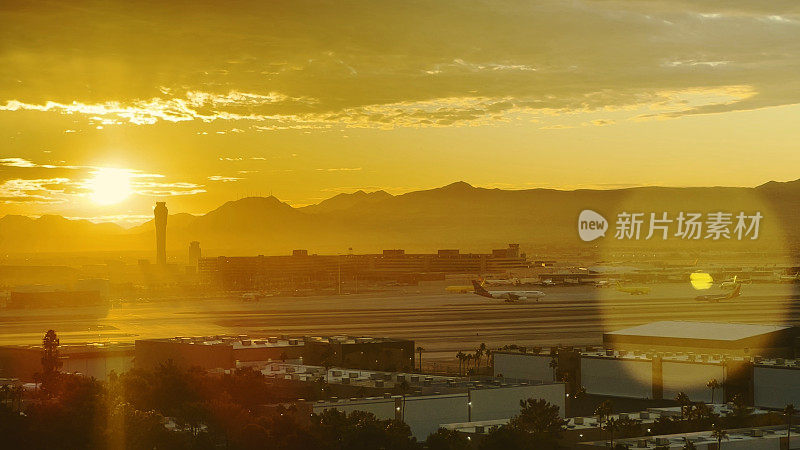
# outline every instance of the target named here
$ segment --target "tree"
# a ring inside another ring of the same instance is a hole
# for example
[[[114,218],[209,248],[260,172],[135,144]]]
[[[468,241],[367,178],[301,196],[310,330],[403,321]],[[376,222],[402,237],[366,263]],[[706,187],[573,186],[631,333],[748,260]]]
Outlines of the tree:
[[[486,354],[487,348],[485,343],[481,343],[476,349],[475,354],[476,365],[476,369],[480,370],[480,364],[483,356]]]
[[[566,421],[559,416],[559,407],[551,404],[542,399],[536,399],[531,398],[520,401],[521,412],[509,421],[509,426],[515,428],[528,434],[530,439],[537,444],[539,448],[550,446],[555,446],[556,442],[560,436]]]
[[[42,350],[42,355],[41,359],[42,369],[41,381],[43,390],[47,392],[51,391],[51,384],[61,365],[59,350],[60,341],[55,331],[51,329],[46,332],[43,339]]]
[[[712,431],[711,436],[717,440],[718,446],[718,450],[721,449],[721,443],[723,439],[727,440],[729,437],[728,433],[721,421],[716,421],[712,426]]]
[[[419,355],[419,371],[421,374],[422,370],[422,354],[424,350],[425,349],[421,346],[417,346],[416,350]]]
[[[711,391],[711,401],[712,405],[714,403],[715,391],[720,388],[720,384],[717,379],[712,379],[708,381],[707,386]]]
[[[606,400],[599,404],[595,410],[594,415],[598,417],[600,426],[602,427],[605,419],[610,416],[613,412],[613,404],[610,400]]]
[[[335,356],[334,352],[330,346],[327,346],[322,355],[321,360],[321,365],[325,368],[325,373],[324,380],[327,385],[328,382],[328,374],[331,368],[334,364],[334,356]]]
[[[459,375],[462,375],[462,367],[464,364],[466,359],[466,355],[461,351],[459,351],[456,355],[457,360],[458,358],[459,364]]]
[[[752,409],[748,406],[746,401],[742,394],[736,394],[731,401],[731,406],[732,414],[737,420],[741,421],[752,413]]]
[[[436,432],[429,435],[425,442],[425,447],[429,450],[466,450],[470,449],[470,443],[464,434],[454,430],[450,430],[443,428],[439,428]]]
[[[791,448],[791,442],[790,444],[791,434],[792,417],[799,412],[795,408],[793,404],[790,403],[785,406],[783,413],[787,419],[787,448]]]
[[[557,375],[558,369],[558,360],[557,355],[553,355],[549,363],[549,367],[553,370],[553,381],[556,381],[558,377]]]
[[[605,430],[608,431],[609,435],[609,439],[610,447],[614,449],[614,432],[617,427],[617,424],[615,419],[613,418],[609,418],[606,423]]]
[[[404,423],[405,417],[406,396],[410,389],[410,385],[407,380],[403,379],[397,386],[397,390],[398,389],[402,396],[402,413],[401,418]]]
[[[688,416],[690,407],[692,402],[688,396],[685,392],[679,392],[676,397],[675,400],[680,404],[681,408],[681,414],[684,418]]]

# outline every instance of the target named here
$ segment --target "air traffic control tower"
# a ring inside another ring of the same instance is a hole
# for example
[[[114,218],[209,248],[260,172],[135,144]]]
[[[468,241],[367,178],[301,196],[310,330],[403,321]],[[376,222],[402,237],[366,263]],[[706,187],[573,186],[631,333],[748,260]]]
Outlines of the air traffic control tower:
[[[166,265],[166,231],[168,212],[165,202],[157,202],[154,211],[154,218],[156,237],[157,264],[162,266]]]

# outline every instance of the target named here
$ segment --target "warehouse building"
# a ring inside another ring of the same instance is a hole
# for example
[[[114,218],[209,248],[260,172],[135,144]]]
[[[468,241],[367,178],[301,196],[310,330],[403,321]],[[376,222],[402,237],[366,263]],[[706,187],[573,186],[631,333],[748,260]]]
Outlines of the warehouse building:
[[[153,368],[170,361],[182,367],[199,367],[205,369],[232,369],[243,363],[302,359],[315,364],[381,370],[410,370],[414,363],[414,341],[382,338],[342,336],[322,337],[253,337],[246,335],[233,336],[202,336],[136,340],[135,345],[136,368]]]
[[[560,415],[564,417],[565,397],[564,385],[559,383],[532,385],[512,385],[498,386],[488,385],[465,390],[452,387],[447,393],[445,387],[440,394],[409,395],[405,397],[399,395],[379,397],[358,398],[316,402],[309,405],[314,413],[320,413],[328,409],[335,409],[348,413],[358,410],[372,413],[381,419],[395,419],[404,420],[409,426],[414,437],[421,441],[445,424],[457,422],[484,421],[513,417],[520,412],[520,401],[531,398],[544,400],[559,407]]]
[[[134,348],[133,344],[111,343],[88,343],[86,344],[62,344],[59,348],[61,366],[60,371],[67,373],[80,373],[101,380],[105,380],[110,372],[122,373],[133,367]],[[35,374],[42,372],[41,360],[42,356],[42,349],[41,345],[0,346],[0,377],[16,378],[26,382],[34,381]]]
[[[795,327],[730,323],[675,321],[660,321],[604,333],[603,342],[605,347],[621,351],[665,352],[689,352],[710,354],[715,353],[733,356],[794,357],[794,340],[798,335],[798,331]]]

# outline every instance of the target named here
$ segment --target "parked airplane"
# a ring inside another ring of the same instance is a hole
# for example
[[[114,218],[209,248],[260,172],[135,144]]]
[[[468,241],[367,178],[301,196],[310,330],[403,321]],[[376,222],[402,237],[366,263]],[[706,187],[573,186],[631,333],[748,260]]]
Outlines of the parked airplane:
[[[506,279],[484,279],[483,282],[484,285],[494,286],[511,285],[516,285],[520,283],[519,279],[513,277]]]
[[[473,287],[468,285],[453,285],[449,286],[446,286],[445,290],[446,292],[455,293],[468,293],[472,291],[473,291]]]
[[[541,297],[546,296],[544,292],[536,290],[497,290],[489,291],[485,289],[484,285],[473,279],[472,283],[474,287],[474,293],[481,296],[497,299],[503,299],[509,303],[520,302],[532,298],[538,301]]]
[[[789,283],[800,282],[800,273],[796,273],[798,274],[790,275],[777,275],[778,279],[779,282],[784,283]]]
[[[738,276],[734,276],[730,279],[724,281],[720,284],[720,288],[725,289],[731,289],[736,287],[739,283],[737,282]]]
[[[741,296],[741,284],[737,284],[735,288],[729,293],[719,294],[712,294],[702,295],[695,298],[699,301],[704,301],[708,302],[715,303],[726,300],[730,300],[737,297]]]
[[[642,286],[625,286],[618,282],[617,283],[617,290],[620,292],[627,293],[633,295],[643,295],[648,294],[652,291],[650,287]]]

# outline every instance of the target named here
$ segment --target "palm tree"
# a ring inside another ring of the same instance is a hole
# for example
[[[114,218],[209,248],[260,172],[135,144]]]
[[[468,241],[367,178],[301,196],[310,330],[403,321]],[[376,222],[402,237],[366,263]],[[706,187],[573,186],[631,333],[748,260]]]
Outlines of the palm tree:
[[[614,449],[614,431],[616,426],[616,422],[613,418],[609,418],[607,421],[606,430],[609,432],[610,448]]]
[[[7,404],[11,393],[11,389],[9,385],[7,384],[3,384],[0,388],[0,393],[2,393],[2,403],[3,405]]]
[[[787,448],[791,448],[790,439],[791,428],[792,420],[793,416],[798,412],[795,408],[793,404],[789,403],[791,404],[787,404],[783,411],[784,415],[787,417]]]
[[[456,357],[459,361],[459,375],[463,374],[462,373],[462,367],[465,361],[466,357],[466,355],[461,351],[459,351],[456,356]]]
[[[419,371],[421,374],[422,370],[422,353],[424,350],[425,349],[421,346],[418,346],[416,349],[419,355]]]
[[[404,423],[405,408],[406,404],[406,395],[410,389],[410,385],[407,380],[403,379],[397,386],[398,389],[402,395],[402,413],[401,418]]]
[[[718,444],[717,449],[720,450],[721,448],[721,443],[723,439],[730,439],[727,431],[724,427],[722,423],[718,421],[712,425],[712,431],[711,436],[716,439]]]
[[[549,363],[549,367],[553,370],[553,381],[557,381],[558,361],[557,356],[554,355]]]
[[[613,413],[613,405],[611,401],[607,400],[599,404],[596,409],[594,413],[599,419],[599,424],[602,430],[604,419],[608,417]]]
[[[477,358],[477,363],[476,367],[479,368],[481,359],[485,354],[486,356],[487,347],[485,343],[481,343],[476,349],[475,353]]]
[[[711,391],[712,392],[711,397],[711,402],[713,405],[714,401],[714,396],[716,389],[720,389],[720,384],[716,379],[712,379],[708,381],[707,386]]]

